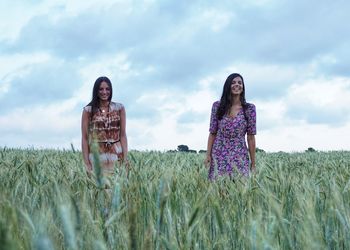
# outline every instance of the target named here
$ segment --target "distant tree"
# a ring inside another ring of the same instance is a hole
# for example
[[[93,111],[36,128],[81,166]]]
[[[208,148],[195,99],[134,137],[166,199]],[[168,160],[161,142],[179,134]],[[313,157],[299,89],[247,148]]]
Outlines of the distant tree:
[[[197,153],[197,151],[195,150],[190,149],[186,152],[193,153]]]
[[[176,153],[178,151],[176,150],[168,150],[167,153]]]
[[[264,150],[257,147],[256,148],[256,152],[266,153],[265,152]]]
[[[178,145],[177,150],[180,152],[188,152],[189,150],[189,149],[187,145]]]
[[[304,151],[307,152],[316,152],[316,150],[314,148],[310,147],[306,150]]]
[[[199,150],[199,153],[206,153],[208,151],[204,150]]]

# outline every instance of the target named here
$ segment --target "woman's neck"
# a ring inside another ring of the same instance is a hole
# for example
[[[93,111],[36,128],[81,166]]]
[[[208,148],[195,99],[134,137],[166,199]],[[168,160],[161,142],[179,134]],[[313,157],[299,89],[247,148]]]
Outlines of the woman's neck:
[[[241,106],[242,104],[241,105],[240,95],[236,95],[232,96],[232,99],[231,106]]]
[[[100,107],[108,107],[110,102],[108,101],[100,101],[99,104]]]

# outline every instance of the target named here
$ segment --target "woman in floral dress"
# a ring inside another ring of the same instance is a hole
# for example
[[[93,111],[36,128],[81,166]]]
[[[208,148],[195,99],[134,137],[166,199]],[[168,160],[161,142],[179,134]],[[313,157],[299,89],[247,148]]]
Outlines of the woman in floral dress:
[[[126,116],[124,106],[120,103],[111,102],[112,96],[112,85],[110,80],[106,77],[99,77],[95,82],[93,89],[93,94],[91,102],[86,106],[84,107],[82,115],[82,149],[83,157],[87,173],[91,174],[93,167],[93,161],[94,159],[91,150],[94,143],[98,146],[100,163],[104,174],[113,174],[115,162],[125,162],[127,166],[127,154],[128,152],[126,130]]]
[[[206,162],[209,167],[209,179],[214,179],[219,175],[227,175],[232,177],[237,169],[243,176],[248,176],[250,169],[255,171],[255,153],[256,147],[255,143],[256,125],[256,110],[254,105],[246,102],[245,97],[245,90],[243,77],[240,74],[234,73],[229,75],[225,82],[222,95],[220,100],[213,103],[212,107],[207,152]],[[248,149],[247,147],[245,137],[247,133]]]

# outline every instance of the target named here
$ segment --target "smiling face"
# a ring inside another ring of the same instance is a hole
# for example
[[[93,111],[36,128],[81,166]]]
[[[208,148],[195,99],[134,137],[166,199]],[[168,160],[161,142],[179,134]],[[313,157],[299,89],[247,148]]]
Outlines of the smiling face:
[[[232,80],[231,87],[231,94],[234,95],[240,95],[243,91],[244,87],[243,85],[243,81],[241,77],[238,76],[236,77]]]
[[[98,92],[98,96],[101,101],[108,101],[110,97],[111,93],[111,90],[108,84],[104,81],[100,84]]]

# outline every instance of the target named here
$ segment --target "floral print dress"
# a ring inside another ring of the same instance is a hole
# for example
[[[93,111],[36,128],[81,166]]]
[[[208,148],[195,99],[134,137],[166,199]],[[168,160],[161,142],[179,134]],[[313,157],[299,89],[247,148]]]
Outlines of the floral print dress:
[[[256,110],[254,105],[248,103],[244,112],[242,107],[235,117],[231,117],[224,115],[221,120],[218,120],[217,113],[220,102],[218,101],[213,103],[211,114],[210,127],[209,132],[216,135],[212,148],[212,159],[209,171],[209,179],[214,179],[218,175],[227,175],[231,176],[234,175],[234,169],[237,169],[243,176],[248,176],[249,172],[249,159],[245,136],[247,134],[256,135]]]
[[[120,111],[125,108],[121,103],[117,103],[111,102],[107,112],[103,112],[100,109],[91,117],[89,129],[89,144],[91,148],[93,142],[97,143],[99,147],[99,152],[100,162],[105,173],[111,173],[114,171],[113,166],[114,162],[122,160],[122,149],[120,139]],[[83,109],[90,114],[91,111],[91,106],[87,106]],[[92,152],[90,152],[89,158],[92,163],[94,160]]]

